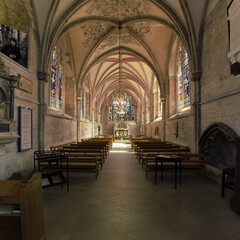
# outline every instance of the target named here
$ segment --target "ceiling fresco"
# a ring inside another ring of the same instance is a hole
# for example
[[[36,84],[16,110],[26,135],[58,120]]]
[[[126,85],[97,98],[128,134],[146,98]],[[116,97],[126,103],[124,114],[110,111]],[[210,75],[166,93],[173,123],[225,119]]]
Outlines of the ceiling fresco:
[[[87,10],[86,9],[86,14],[91,15],[99,15],[121,21],[126,18],[143,15],[149,13],[151,9],[150,1],[148,0],[96,0],[91,0],[91,4]]]
[[[97,22],[90,22],[80,26],[80,28],[83,32],[84,38],[82,41],[82,43],[83,47],[90,48],[96,44],[107,31],[110,27],[103,23]]]
[[[172,47],[176,45],[180,38],[192,48],[191,53],[197,48],[195,41],[199,35],[192,26],[192,19],[196,27],[200,25],[204,3],[208,0],[200,0],[196,1],[190,0],[83,0],[0,0],[0,6],[2,9],[7,7],[8,15],[12,1],[16,4],[31,2],[35,5],[40,41],[47,41],[41,44],[46,47],[41,61],[45,65],[44,60],[48,55],[48,50],[64,37],[69,53],[69,60],[74,69],[76,84],[80,88],[82,83],[87,79],[92,82],[88,85],[94,87],[92,90],[95,97],[107,96],[117,89],[120,72],[119,66],[122,59],[123,62],[123,84],[128,91],[132,91],[135,95],[143,98],[144,94],[150,96],[153,91],[158,91],[159,83],[165,95],[167,90],[163,88],[169,73],[169,65],[170,59],[176,49]],[[118,23],[122,25],[120,46],[124,56],[120,59],[118,52],[119,42],[119,34]],[[153,88],[152,79],[157,82]],[[22,16],[27,11],[22,10]],[[19,21],[21,22],[21,17],[18,17]],[[99,73],[104,73],[100,77]]]
[[[80,28],[83,32],[84,38],[82,42],[83,47],[90,48],[96,44],[107,32],[112,26],[108,24],[104,23],[96,22],[90,22],[88,23],[80,26]],[[143,37],[148,34],[151,34],[151,30],[150,26],[156,24],[156,22],[144,21],[140,21],[142,22],[135,22],[128,25],[130,29],[134,34],[135,35],[139,37]],[[119,35],[119,31],[115,32],[109,36],[105,39],[103,41],[98,49],[98,51],[100,50],[104,51],[107,47],[115,47],[119,40]],[[120,33],[122,35],[121,39],[121,43],[124,44],[135,44],[140,45],[139,43],[134,37],[127,33],[124,34],[122,29],[122,33]]]
[[[133,23],[128,25],[133,31],[137,36],[142,37],[143,37],[147,34],[151,34],[151,33],[150,25],[154,24],[154,22],[150,22],[140,21],[142,22]]]
[[[117,47],[119,46],[119,34],[117,33],[113,33],[105,39],[104,40],[98,47],[96,50],[99,54],[100,53],[106,50]],[[140,45],[139,43],[134,37],[127,33],[122,33],[121,35],[120,46],[126,45],[131,44]]]

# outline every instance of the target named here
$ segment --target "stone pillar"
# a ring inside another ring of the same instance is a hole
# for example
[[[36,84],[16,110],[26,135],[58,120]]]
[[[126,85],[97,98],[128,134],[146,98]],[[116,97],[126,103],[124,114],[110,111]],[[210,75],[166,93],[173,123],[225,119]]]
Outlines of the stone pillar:
[[[92,137],[94,137],[95,131],[95,126],[94,128],[95,124],[94,125],[95,117],[95,112],[93,107],[92,110]]]
[[[162,108],[162,117],[163,125],[162,123],[163,129],[162,128],[163,133],[163,137],[162,141],[166,141],[166,100],[165,98],[161,98]]]
[[[18,87],[18,83],[19,83],[20,76],[19,75],[17,76],[11,76],[9,77],[10,83],[9,85],[10,89],[10,104],[9,115],[9,119],[12,120],[14,119],[14,89]]]
[[[201,104],[200,106],[201,98],[201,87],[200,83],[201,75],[201,71],[197,71],[192,73],[192,79],[191,79],[194,84],[194,91],[195,89],[194,96],[193,108],[194,114],[194,120],[195,138],[195,151],[196,153],[199,152],[199,143],[201,136]]]
[[[45,99],[45,83],[48,82],[47,77],[48,79],[48,74],[44,72],[38,72],[37,75],[39,81],[38,86],[38,98],[39,102],[38,113],[38,144],[39,144],[38,148],[39,150],[43,150],[45,146],[44,139],[44,135],[45,127],[44,129],[45,121],[46,106]]]
[[[152,121],[154,121],[157,117],[158,119],[158,92],[153,92],[152,95],[152,100],[153,98],[152,103],[152,110],[153,108],[152,115]]]
[[[98,112],[98,116],[97,121],[98,125],[101,121],[101,114],[102,113]],[[103,116],[104,116],[104,115],[103,114]]]
[[[79,97],[77,97],[76,102],[77,109],[76,110],[77,126],[77,142],[80,142],[81,140],[81,96]]]

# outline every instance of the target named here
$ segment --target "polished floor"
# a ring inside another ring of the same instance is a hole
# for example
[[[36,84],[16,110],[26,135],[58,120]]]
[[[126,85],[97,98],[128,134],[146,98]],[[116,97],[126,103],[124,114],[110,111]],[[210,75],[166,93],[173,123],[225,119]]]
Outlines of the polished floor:
[[[44,189],[44,212],[47,240],[160,240],[240,240],[240,216],[231,210],[229,206],[229,200],[231,196],[231,190],[227,190],[225,199],[220,198],[220,185],[206,177],[195,173],[183,172],[182,185],[174,190],[174,177],[172,172],[166,173],[163,182],[159,182],[155,186],[153,174],[146,179],[145,174],[129,146],[126,142],[115,143],[96,181],[92,174],[70,174],[70,191],[66,192],[66,185],[62,188],[57,186]]]

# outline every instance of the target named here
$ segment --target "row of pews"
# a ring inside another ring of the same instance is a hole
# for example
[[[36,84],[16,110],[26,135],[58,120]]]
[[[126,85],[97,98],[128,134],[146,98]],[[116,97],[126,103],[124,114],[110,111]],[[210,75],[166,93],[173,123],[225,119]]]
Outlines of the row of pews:
[[[131,147],[135,154],[139,162],[142,166],[142,169],[146,171],[146,178],[149,172],[154,172],[156,169],[156,158],[158,155],[175,156],[181,158],[181,168],[189,170],[195,170],[201,173],[205,173],[206,159],[206,154],[197,154],[191,153],[190,148],[186,146],[180,146],[180,145],[168,142],[163,142],[159,140],[142,137],[131,137],[130,142],[131,140]],[[175,167],[174,162],[164,162],[162,166],[164,170],[165,169],[174,169]],[[161,166],[161,162],[157,162],[157,171],[159,171]]]
[[[91,139],[83,140],[80,142],[75,143],[68,146],[63,146],[63,150],[68,158],[69,166],[69,171],[80,172],[87,172],[94,173],[96,178],[96,180],[99,174],[99,170],[101,170],[106,159],[112,146],[113,139],[111,138],[89,138]]]
[[[47,172],[56,170],[56,169],[61,167],[62,171],[73,172],[82,172],[91,173],[95,174],[95,178],[97,179],[99,172],[103,167],[103,165],[107,157],[112,146],[113,140],[112,138],[92,138],[90,139],[80,141],[82,142],[73,143],[68,145],[58,146],[58,148],[52,147],[50,150],[38,152],[38,156],[41,161],[41,166],[39,167],[42,172]],[[53,164],[49,165],[49,160],[48,162],[42,161],[42,159],[56,156],[60,151],[65,157],[61,159],[61,163],[53,165]]]

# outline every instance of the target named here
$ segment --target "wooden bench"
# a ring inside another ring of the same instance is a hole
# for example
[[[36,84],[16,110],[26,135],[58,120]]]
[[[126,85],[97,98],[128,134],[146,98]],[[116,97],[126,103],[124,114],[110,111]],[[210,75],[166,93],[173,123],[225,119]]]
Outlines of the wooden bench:
[[[65,153],[69,160],[70,160],[70,157],[75,156],[86,158],[85,157],[91,158],[97,161],[97,163],[101,166],[101,170],[102,169],[104,161],[104,155],[102,151],[103,150],[96,149],[92,149],[91,151],[88,149],[80,149],[68,147],[66,147],[63,149]]]
[[[178,156],[182,159],[181,163],[182,167],[182,170],[195,170],[200,173],[205,174],[206,160],[206,154],[199,154],[187,153],[185,154],[181,153],[177,153],[176,156]],[[146,177],[147,177],[149,172],[151,172],[155,171],[155,163],[156,155],[154,156],[148,156],[148,158],[146,162]],[[163,169],[174,169],[174,163],[171,163],[167,162],[163,164]],[[157,171],[161,170],[160,169],[160,165],[161,163],[159,161]],[[165,155],[163,154],[161,153],[161,155]],[[166,155],[170,155],[172,154],[168,154]]]
[[[96,180],[99,173],[99,165],[96,159],[85,157],[79,157],[76,156],[68,158],[68,170],[71,172],[85,172],[94,173],[96,177]],[[42,170],[45,171],[53,170],[55,168],[53,167],[49,168],[49,164],[45,164],[42,166]],[[66,171],[67,167],[67,162],[63,162],[62,167],[63,171]]]
[[[107,157],[107,156],[109,153],[106,148],[102,146],[88,145],[82,145],[74,144],[76,145],[72,145],[62,148],[66,150],[69,149],[82,151],[89,152],[101,152],[102,155],[104,159],[103,159],[104,161]]]
[[[142,153],[141,154],[140,159],[141,157],[140,161],[142,164],[142,170],[146,164],[146,162],[148,159],[156,157],[158,155],[170,155],[185,154],[190,153],[190,149],[189,148],[185,148],[173,147],[171,148],[167,148],[149,149],[144,149]]]
[[[153,152],[160,151],[162,149],[180,149],[181,147],[177,145],[169,144],[151,144],[153,145],[145,146],[140,146],[137,148],[136,149],[136,155],[139,161],[140,162],[141,162],[141,158],[144,152]]]
[[[72,144],[68,147],[73,147],[79,149],[89,149],[87,150],[95,149],[102,150],[104,154],[104,155],[106,158],[109,153],[110,146],[105,144],[91,143],[78,143],[76,144]]]
[[[112,148],[113,139],[111,138],[93,138],[86,140],[82,140],[81,144],[82,143],[104,143],[109,144],[110,148]]]
[[[78,172],[86,172],[95,173],[96,178],[96,180],[99,173],[99,164],[96,156],[84,156],[81,154],[76,154],[70,157],[64,152],[66,156],[67,157],[63,158],[60,164],[56,161],[56,163],[52,162],[55,164],[49,164],[49,162],[43,161],[45,162],[41,162],[40,167],[41,172],[45,173],[49,173],[57,171],[61,169],[61,171]],[[45,158],[44,154],[42,154],[40,158]],[[50,154],[45,155],[48,157],[49,155]],[[54,155],[50,157],[54,157]]]

